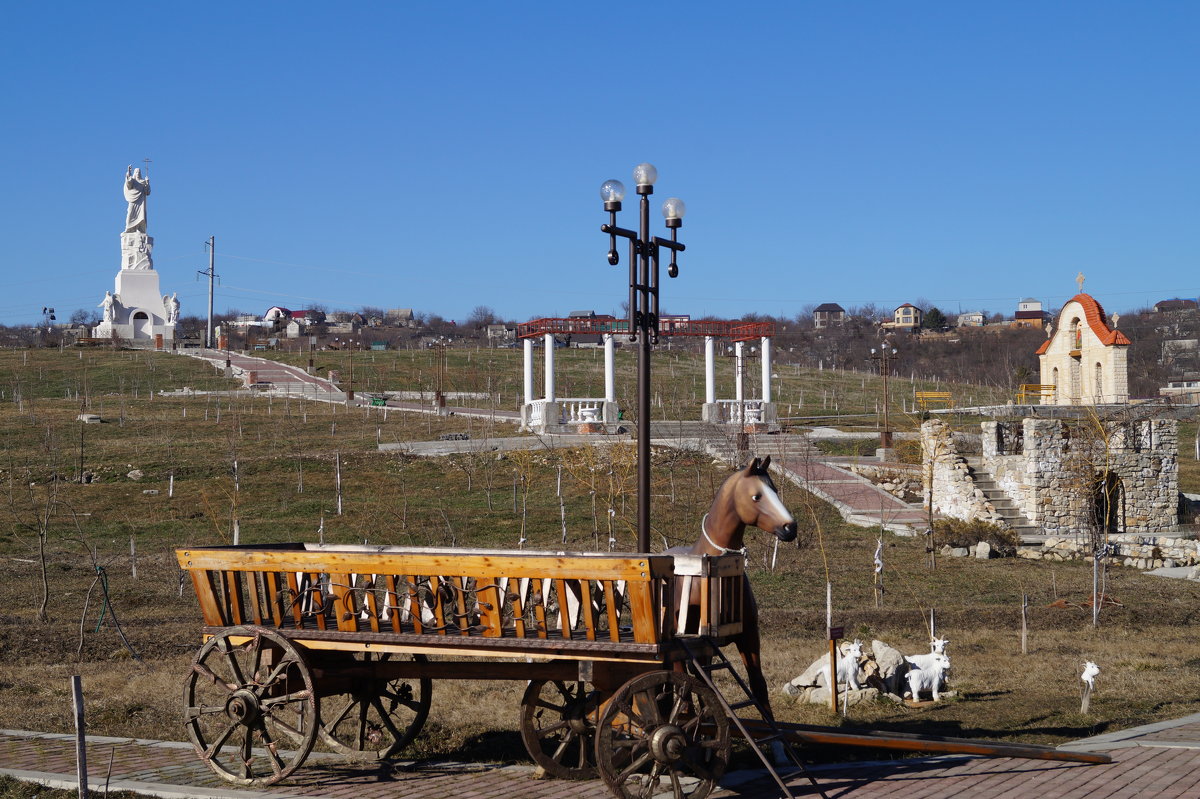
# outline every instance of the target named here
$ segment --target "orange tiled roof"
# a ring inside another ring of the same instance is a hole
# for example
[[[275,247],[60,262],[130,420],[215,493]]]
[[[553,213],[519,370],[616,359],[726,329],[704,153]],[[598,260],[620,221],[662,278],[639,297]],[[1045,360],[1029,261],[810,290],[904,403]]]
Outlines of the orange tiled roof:
[[[1083,308],[1086,321],[1093,332],[1104,346],[1127,346],[1132,343],[1122,331],[1112,329],[1107,325],[1105,312],[1100,304],[1088,294],[1080,293],[1071,298],[1064,306],[1072,302],[1078,302]],[[1035,354],[1040,355],[1045,353],[1049,346],[1051,339],[1047,339],[1038,349]]]

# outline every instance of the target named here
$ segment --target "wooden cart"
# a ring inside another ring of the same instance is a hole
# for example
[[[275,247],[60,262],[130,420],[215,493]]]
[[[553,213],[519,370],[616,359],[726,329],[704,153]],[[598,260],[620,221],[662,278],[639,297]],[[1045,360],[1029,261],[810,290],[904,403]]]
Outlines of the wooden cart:
[[[733,673],[747,700],[726,701],[711,674],[729,666],[719,648],[742,629],[744,561],[738,554],[715,557],[282,544],[265,546],[199,547],[176,550],[180,566],[190,572],[204,619],[204,640],[185,682],[185,725],[198,754],[223,778],[245,786],[272,785],[296,770],[318,741],[352,759],[385,759],[416,738],[429,712],[433,679],[508,679],[529,681],[521,703],[520,733],[532,759],[550,775],[566,778],[602,777],[616,796],[632,799],[665,791],[674,796],[703,799],[726,770],[734,731],[756,742],[783,740],[1107,762],[1105,755],[1062,755],[1048,748],[870,734],[863,736],[740,719],[734,710],[755,704]],[[679,603],[699,583],[699,606]],[[783,796],[792,795],[776,774]]]
[[[723,772],[730,753],[729,722],[719,700],[700,679],[672,668],[691,651],[680,645],[682,631],[718,643],[741,630],[743,561],[740,555],[706,558],[659,555],[492,551],[286,544],[266,546],[196,547],[176,551],[180,566],[190,572],[204,619],[204,639],[185,684],[186,727],[199,754],[221,777],[242,785],[270,785],[298,769],[318,740],[351,758],[384,758],[412,742],[427,717],[433,679],[509,679],[530,681],[521,704],[520,732],[532,758],[551,775],[573,779],[601,774],[619,795],[635,796],[620,784],[644,785],[650,772],[681,784],[683,795],[700,799]],[[695,581],[701,583],[701,606],[677,607],[675,596],[686,596]],[[643,715],[663,709],[670,723],[650,724]],[[649,748],[649,763],[632,762],[629,753]]]

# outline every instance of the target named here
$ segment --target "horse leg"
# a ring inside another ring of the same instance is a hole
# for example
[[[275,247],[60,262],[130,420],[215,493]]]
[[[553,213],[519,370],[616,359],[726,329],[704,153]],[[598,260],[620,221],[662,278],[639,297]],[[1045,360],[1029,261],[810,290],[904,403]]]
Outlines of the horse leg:
[[[770,703],[770,692],[762,671],[760,650],[761,646],[757,605],[748,583],[745,581],[743,629],[742,633],[735,638],[734,642],[742,658],[746,670],[747,680],[753,696],[761,707],[765,719],[773,722],[774,718]]]

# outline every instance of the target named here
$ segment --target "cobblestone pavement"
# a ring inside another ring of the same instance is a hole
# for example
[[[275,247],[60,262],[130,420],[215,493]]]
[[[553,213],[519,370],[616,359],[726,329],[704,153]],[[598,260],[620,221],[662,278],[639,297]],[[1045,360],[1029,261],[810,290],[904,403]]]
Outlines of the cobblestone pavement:
[[[1131,799],[1137,797],[1180,799],[1200,797],[1200,718],[1200,714],[1173,721],[1154,724],[1075,742],[1065,748],[1109,753],[1115,761],[1109,766],[1004,758],[946,757],[817,766],[811,770],[830,799],[969,797],[975,799]],[[394,762],[366,766],[349,764],[332,755],[312,754],[301,769],[281,785],[259,791],[235,790],[208,771],[189,744],[90,736],[87,749],[89,779],[94,789],[129,790],[163,797],[308,799],[318,797],[369,799],[380,797],[481,799],[527,797],[538,799],[591,799],[611,796],[600,780],[577,782],[535,779],[531,766],[491,766],[475,764]],[[0,773],[66,788],[74,787],[74,743],[71,736],[0,730]],[[774,797],[779,793],[765,772],[741,771],[725,776],[714,798]],[[815,795],[811,786],[801,775],[788,780],[797,796]]]

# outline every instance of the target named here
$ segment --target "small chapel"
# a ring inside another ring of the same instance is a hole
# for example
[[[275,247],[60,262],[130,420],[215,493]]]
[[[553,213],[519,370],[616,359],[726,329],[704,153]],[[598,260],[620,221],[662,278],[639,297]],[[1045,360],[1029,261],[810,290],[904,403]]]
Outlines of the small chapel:
[[[1097,300],[1082,291],[1082,275],[1077,279],[1081,291],[1065,303],[1054,325],[1048,331],[1048,338],[1037,351],[1040,363],[1040,378],[1042,386],[1053,387],[1052,394],[1043,397],[1042,404],[1077,405],[1123,404],[1128,401],[1127,351],[1132,341],[1116,327],[1119,317],[1114,315],[1111,328],[1104,310]]]

